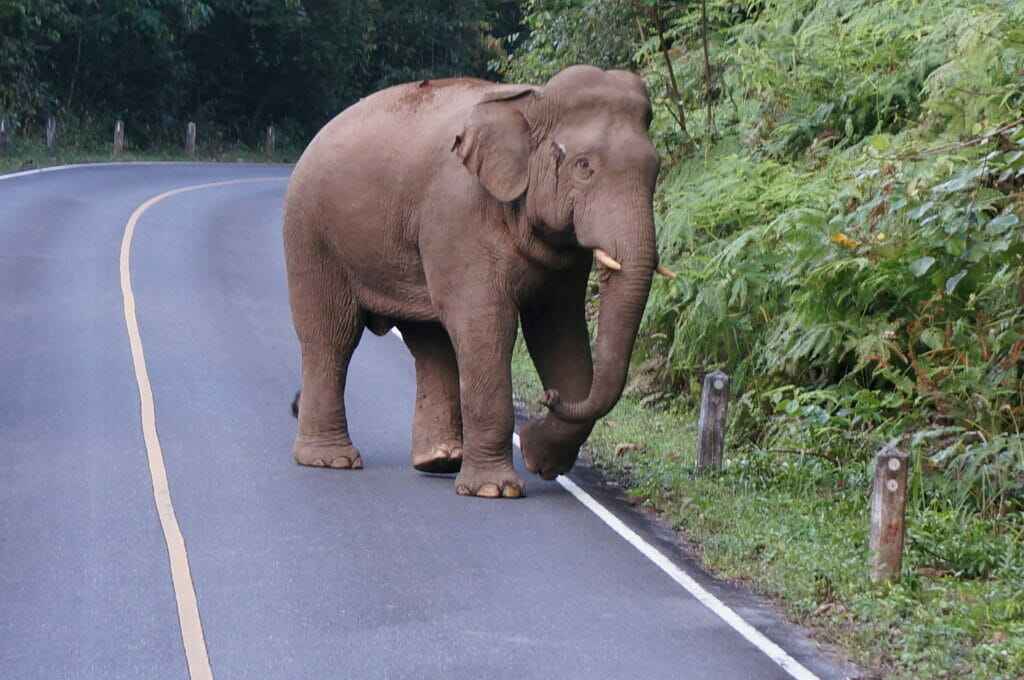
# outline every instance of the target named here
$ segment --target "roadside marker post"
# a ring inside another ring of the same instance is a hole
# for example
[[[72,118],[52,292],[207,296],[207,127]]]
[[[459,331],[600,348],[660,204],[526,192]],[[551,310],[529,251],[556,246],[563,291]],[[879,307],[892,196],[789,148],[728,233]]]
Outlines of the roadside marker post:
[[[271,125],[267,128],[264,148],[266,157],[272,157],[275,153],[275,135],[274,126]]]
[[[113,146],[113,153],[116,155],[123,153],[124,139],[124,125],[123,121],[119,119],[115,124]]]
[[[729,376],[719,369],[706,375],[704,379],[699,424],[696,466],[698,476],[708,469],[721,469],[725,436],[725,429],[730,381]]]
[[[875,454],[875,473],[871,499],[870,560],[872,580],[877,583],[888,580],[898,580],[902,565],[905,525],[905,514],[908,473],[907,455],[892,447],[887,447]]]
[[[58,140],[57,125],[56,118],[52,116],[47,118],[46,125],[46,147],[48,152],[52,153],[56,151]]]
[[[196,123],[189,121],[186,130],[185,151],[186,155],[191,157],[196,155]]]

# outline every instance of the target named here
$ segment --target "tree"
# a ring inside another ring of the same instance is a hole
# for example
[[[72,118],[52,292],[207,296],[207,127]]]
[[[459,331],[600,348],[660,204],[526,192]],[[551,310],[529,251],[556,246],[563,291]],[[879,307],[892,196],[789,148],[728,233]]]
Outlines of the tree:
[[[501,36],[518,31],[519,9],[515,0],[471,0],[455,3],[440,0],[176,0],[5,0],[0,5],[0,111],[15,121],[58,113],[87,125],[89,120],[124,119],[135,142],[168,141],[179,136],[186,120],[201,122],[207,140],[212,136],[255,141],[262,127],[272,122],[304,140],[342,108],[375,89],[401,81],[457,75],[486,75],[489,63],[503,55]]]
[[[492,33],[490,19],[503,20],[502,27],[508,30],[511,17],[517,17],[517,3],[479,0],[466,0],[454,3],[443,0],[380,0],[375,35],[377,43],[375,61],[378,65],[372,84],[376,88],[407,81],[454,76],[485,76],[488,72],[488,63],[502,56],[500,45]]]
[[[252,140],[259,129],[271,121],[292,122],[308,135],[346,104],[362,93],[367,63],[373,46],[365,40],[372,27],[371,0],[314,0],[279,2],[272,0],[217,0],[211,4],[213,14],[209,25],[188,40],[184,57],[192,72],[192,83],[188,93],[186,112],[195,118],[226,127],[226,132]]]

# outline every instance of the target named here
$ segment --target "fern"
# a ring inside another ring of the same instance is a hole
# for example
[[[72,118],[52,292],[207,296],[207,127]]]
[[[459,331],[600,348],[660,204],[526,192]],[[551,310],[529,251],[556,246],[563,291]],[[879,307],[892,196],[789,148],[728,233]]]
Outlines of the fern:
[[[895,396],[880,404],[889,438],[940,422],[997,435],[1016,431],[1024,417],[1024,208],[1024,128],[1017,119],[1024,104],[1024,5],[1008,2],[881,0],[854,2],[806,0],[766,4],[744,21],[725,21],[727,3],[710,3],[720,26],[715,40],[723,47],[722,104],[733,116],[697,158],[681,159],[665,177],[658,195],[659,241],[667,263],[681,272],[681,280],[654,286],[640,357],[662,357],[663,379],[683,386],[709,368],[725,368],[742,394],[754,395],[787,385],[836,391],[878,390]],[[683,14],[673,26],[681,65],[694,62],[693,17]],[[649,60],[649,82],[657,82],[658,61]]]

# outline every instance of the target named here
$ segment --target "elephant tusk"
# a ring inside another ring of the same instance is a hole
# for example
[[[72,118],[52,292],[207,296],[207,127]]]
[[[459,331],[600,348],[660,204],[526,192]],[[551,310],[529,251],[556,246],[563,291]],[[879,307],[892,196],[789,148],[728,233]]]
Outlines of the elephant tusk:
[[[595,257],[600,264],[609,269],[615,271],[621,270],[621,264],[612,257],[605,251],[603,249],[597,248],[594,252]]]
[[[663,265],[659,264],[656,269],[657,273],[670,279],[677,279],[677,274],[669,269]]]

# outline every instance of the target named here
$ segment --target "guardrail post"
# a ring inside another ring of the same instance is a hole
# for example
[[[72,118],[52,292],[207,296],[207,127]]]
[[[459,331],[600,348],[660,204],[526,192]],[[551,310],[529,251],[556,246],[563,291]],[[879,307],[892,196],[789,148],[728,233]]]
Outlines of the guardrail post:
[[[275,136],[274,125],[269,125],[266,131],[265,146],[265,152],[266,156],[271,157],[275,154]]]
[[[696,467],[696,472],[699,476],[707,469],[720,469],[722,465],[730,377],[722,371],[717,370],[704,376],[699,426]]]
[[[46,125],[46,147],[49,152],[54,152],[56,149],[58,139],[56,118],[52,116],[47,118]]]
[[[901,569],[904,539],[908,470],[907,455],[892,447],[887,447],[875,455],[875,473],[872,491],[870,541],[870,560],[872,581],[877,582],[893,579],[898,580]]]
[[[8,147],[8,128],[6,119],[0,119],[0,156],[6,155]]]
[[[194,156],[196,152],[196,124],[193,122],[188,122],[186,131],[185,150],[186,155],[190,156]]]
[[[119,119],[115,123],[113,143],[113,153],[116,155],[123,153],[124,139],[124,125],[123,121]]]

